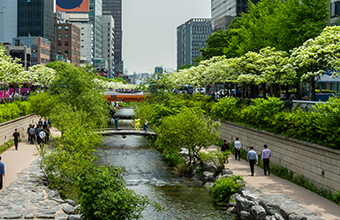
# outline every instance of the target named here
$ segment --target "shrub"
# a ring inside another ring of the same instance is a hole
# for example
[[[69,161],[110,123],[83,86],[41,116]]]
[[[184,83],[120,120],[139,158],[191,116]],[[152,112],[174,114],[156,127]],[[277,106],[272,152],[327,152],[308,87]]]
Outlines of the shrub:
[[[216,181],[212,187],[211,189],[213,197],[213,200],[215,203],[220,202],[228,202],[231,195],[237,192],[237,190],[241,187],[236,181],[237,179],[241,179],[238,177],[231,177],[227,178],[222,178]]]
[[[178,153],[171,152],[165,151],[167,152],[163,152],[163,156],[166,160],[169,166],[174,167],[181,163],[183,163],[183,161],[182,157],[177,154]]]

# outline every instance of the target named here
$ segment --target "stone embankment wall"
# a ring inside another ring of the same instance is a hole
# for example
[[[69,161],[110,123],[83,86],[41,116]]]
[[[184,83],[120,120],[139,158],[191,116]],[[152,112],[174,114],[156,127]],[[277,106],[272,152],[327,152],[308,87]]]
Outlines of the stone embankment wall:
[[[267,144],[269,149],[272,151],[272,157],[271,162],[286,168],[300,175],[303,175],[314,183],[318,187],[326,187],[333,191],[340,191],[340,150],[336,150],[319,145],[309,143],[278,135],[273,134],[269,132],[258,130],[233,123],[227,122],[221,122],[220,130],[221,134],[221,138],[226,140],[230,143],[235,141],[237,136],[240,139],[243,149],[248,151],[250,146],[253,146],[259,156],[263,149],[263,145]]]
[[[28,115],[13,120],[1,123],[0,124],[0,145],[1,145],[6,142],[13,138],[13,134],[15,129],[17,128],[21,138],[23,138],[27,137],[27,129],[30,123],[31,124],[37,124],[40,118],[34,115]]]

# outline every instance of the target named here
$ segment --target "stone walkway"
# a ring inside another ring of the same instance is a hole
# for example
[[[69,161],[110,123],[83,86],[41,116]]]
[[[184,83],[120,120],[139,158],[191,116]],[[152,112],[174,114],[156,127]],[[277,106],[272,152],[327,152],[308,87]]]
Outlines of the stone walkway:
[[[288,209],[292,209],[302,215],[308,216],[308,220],[320,219],[331,220],[340,220],[340,206],[314,193],[291,182],[280,178],[272,174],[269,176],[264,176],[263,169],[258,166],[255,166],[255,175],[251,176],[249,164],[243,158],[239,161],[235,159],[234,155],[230,155],[229,162],[225,164],[225,167],[231,169],[235,175],[239,175],[243,177],[249,187],[254,189],[253,194],[256,189],[260,197],[261,196],[265,197],[269,200],[279,203]],[[208,149],[210,150],[216,150],[216,146]]]

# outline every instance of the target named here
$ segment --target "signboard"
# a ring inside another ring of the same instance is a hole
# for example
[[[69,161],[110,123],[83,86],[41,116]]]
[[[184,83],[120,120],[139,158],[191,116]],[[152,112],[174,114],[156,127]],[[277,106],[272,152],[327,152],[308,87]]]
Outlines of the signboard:
[[[89,10],[89,0],[56,0],[56,11],[71,12],[88,12]]]

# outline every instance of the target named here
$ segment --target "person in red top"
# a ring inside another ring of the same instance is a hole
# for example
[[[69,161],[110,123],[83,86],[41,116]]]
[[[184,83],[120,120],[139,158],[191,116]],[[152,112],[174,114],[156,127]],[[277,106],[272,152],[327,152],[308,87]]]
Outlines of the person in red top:
[[[266,145],[264,145],[264,150],[262,152],[262,158],[261,158],[263,163],[264,171],[264,175],[267,175],[267,171],[268,171],[268,175],[270,175],[270,171],[269,162],[270,164],[271,150],[267,148],[269,147]]]

